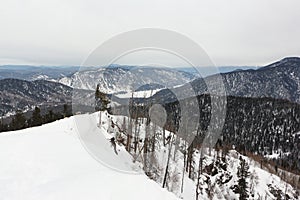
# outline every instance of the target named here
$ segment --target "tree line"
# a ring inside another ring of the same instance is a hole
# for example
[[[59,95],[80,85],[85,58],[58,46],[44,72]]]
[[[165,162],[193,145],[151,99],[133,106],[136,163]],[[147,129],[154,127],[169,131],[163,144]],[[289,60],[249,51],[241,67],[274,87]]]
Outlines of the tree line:
[[[267,98],[254,98],[227,96],[227,101],[225,123],[223,127],[221,135],[218,142],[222,143],[225,146],[229,146],[233,147],[242,153],[249,152],[266,157],[273,154],[277,154],[277,157],[272,158],[277,167],[280,167],[286,170],[300,173],[300,162],[299,158],[300,142],[300,105],[286,100]],[[165,107],[167,114],[167,121],[163,128],[178,134],[178,131],[183,124],[182,112],[184,112],[181,108],[182,104],[191,105],[190,108],[194,108],[192,99],[186,99],[181,102],[177,101],[165,103],[161,100],[154,99],[146,100],[142,103],[141,99],[136,99],[129,110],[136,112],[135,116],[130,113],[131,117],[147,117],[149,113],[148,109],[150,104],[159,103]],[[210,124],[212,117],[211,113],[212,103],[222,104],[225,98],[204,94],[197,97],[199,106],[199,121],[193,123],[193,118],[186,120],[189,126],[195,126],[188,129],[192,130],[198,126],[197,134],[189,149],[191,152],[193,148],[201,146],[209,125],[218,127],[218,123]],[[214,116],[216,122],[220,121],[219,116]],[[217,99],[211,102],[211,98]],[[127,110],[125,108],[120,110]]]
[[[62,119],[66,117],[72,116],[71,105],[64,104],[62,109],[59,111],[54,112],[53,109],[49,108],[47,112],[43,113],[37,105],[28,117],[28,113],[26,113],[20,110],[17,110],[14,116],[11,117],[11,120],[5,120],[11,122],[4,122],[4,117],[1,118],[0,123],[0,132],[11,131],[13,131],[31,127],[39,126],[43,124],[49,123],[57,120]]]
[[[276,164],[284,169],[300,173],[300,162],[299,158],[300,142],[300,105],[289,101],[270,98],[251,98],[227,96],[227,108],[225,121],[219,141],[225,146],[233,146],[242,153],[249,152],[263,156],[277,154],[279,157],[272,159]],[[192,145],[195,146],[202,144],[205,135],[211,118],[211,95],[200,95],[198,97],[200,116],[198,133]],[[168,123],[166,127],[170,125],[177,128],[181,121],[180,114],[180,106],[178,102],[174,102],[165,105],[168,115]],[[221,97],[219,101],[223,101]],[[220,116],[213,116],[217,118]],[[189,100],[187,99],[187,105]]]
[[[255,154],[264,156],[276,153],[280,154],[275,163],[282,168],[295,171],[299,170],[299,137],[296,133],[300,131],[300,105],[284,100],[268,98],[255,98],[235,97],[231,96],[227,97],[227,109],[225,119],[225,123],[220,137],[211,151],[217,151],[216,156],[212,164],[205,164],[205,156],[197,157],[195,152],[199,151],[207,134],[208,126],[213,117],[215,122],[221,122],[220,115],[212,116],[211,113],[212,103],[217,104],[213,106],[225,105],[224,97],[213,96],[209,95],[201,95],[197,97],[197,101],[200,112],[198,118],[193,116],[193,110],[188,110],[195,108],[195,101],[188,99],[168,103],[164,103],[162,99],[137,99],[131,98],[128,105],[112,109],[108,109],[107,104],[101,100],[106,99],[106,96],[98,92],[96,99],[99,105],[97,110],[109,110],[114,114],[128,115],[127,120],[124,116],[123,124],[117,124],[110,118],[112,127],[117,127],[118,133],[116,136],[116,141],[124,145],[127,151],[133,156],[133,160],[142,162],[146,175],[157,182],[160,182],[164,188],[171,190],[175,182],[179,182],[179,178],[174,175],[171,163],[176,161],[176,152],[182,152],[184,156],[181,191],[183,191],[183,182],[185,174],[197,183],[196,192],[196,200],[205,191],[208,196],[213,196],[213,191],[216,183],[212,183],[210,176],[221,174],[217,180],[217,184],[225,184],[232,179],[232,174],[227,169],[226,155],[230,149],[235,149],[242,153],[251,152]],[[237,170],[237,174],[238,180],[232,189],[235,193],[239,194],[239,199],[248,199],[253,186],[250,182],[249,165],[243,158],[240,158],[240,164]],[[165,108],[167,115],[166,123],[162,127],[162,132],[158,131],[157,125],[158,120],[151,121],[150,114],[150,108],[155,104],[160,104]],[[161,168],[157,163],[156,151],[164,147],[167,156],[165,165]],[[189,141],[190,136],[196,128],[195,138],[191,141]],[[142,126],[145,136],[140,135]],[[172,134],[166,134],[166,130],[172,132]],[[221,124],[216,123],[211,126],[218,126]],[[223,173],[218,172],[221,168]],[[207,186],[205,189],[203,183]],[[214,101],[210,100],[215,97]]]

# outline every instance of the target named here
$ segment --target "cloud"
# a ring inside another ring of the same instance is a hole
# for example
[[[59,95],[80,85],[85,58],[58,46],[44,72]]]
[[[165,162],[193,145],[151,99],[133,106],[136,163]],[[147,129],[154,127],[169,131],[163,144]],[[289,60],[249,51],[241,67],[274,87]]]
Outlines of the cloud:
[[[5,0],[1,2],[0,14],[1,38],[0,58],[12,58],[18,60],[28,60],[33,63],[67,65],[80,65],[90,52],[103,42],[116,34],[135,29],[148,27],[169,29],[186,35],[201,45],[217,65],[261,65],[290,55],[298,56],[300,51],[299,39],[300,31],[300,13],[298,9],[300,5],[299,0],[290,0],[286,1],[278,0],[247,0],[243,1],[237,0],[226,1],[220,0],[211,0],[203,1],[195,0],[186,2],[170,0],[160,1],[156,0],[150,1],[130,0],[126,1],[70,0]]]

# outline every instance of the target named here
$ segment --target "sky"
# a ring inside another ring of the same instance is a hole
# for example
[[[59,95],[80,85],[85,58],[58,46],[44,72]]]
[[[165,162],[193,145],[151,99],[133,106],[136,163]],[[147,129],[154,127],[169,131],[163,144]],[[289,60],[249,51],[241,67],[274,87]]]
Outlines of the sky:
[[[100,45],[114,36],[124,32],[142,28],[158,28],[171,30],[187,36],[201,46],[217,66],[259,66],[268,64],[288,56],[300,56],[300,0],[294,0],[190,0],[186,1],[178,0],[153,0],[149,1],[143,0],[111,0],[107,1],[97,0],[0,0],[0,64],[66,65],[81,65],[91,52]],[[143,62],[142,55],[132,55],[119,61],[122,64],[135,64],[160,63],[159,58]],[[166,65],[183,66],[182,62],[171,59]]]

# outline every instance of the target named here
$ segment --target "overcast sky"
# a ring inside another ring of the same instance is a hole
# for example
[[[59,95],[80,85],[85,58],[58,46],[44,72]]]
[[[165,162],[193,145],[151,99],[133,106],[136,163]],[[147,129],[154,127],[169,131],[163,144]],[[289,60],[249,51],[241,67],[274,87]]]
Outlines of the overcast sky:
[[[93,49],[116,34],[140,28],[161,28],[176,31],[187,36],[202,46],[216,65],[264,65],[287,56],[300,56],[300,0],[190,0],[186,1],[180,0],[121,0],[117,1],[113,0],[106,1],[96,0],[0,0],[0,45],[0,64],[24,64],[47,65],[80,65]],[[130,64],[130,58],[123,62]]]

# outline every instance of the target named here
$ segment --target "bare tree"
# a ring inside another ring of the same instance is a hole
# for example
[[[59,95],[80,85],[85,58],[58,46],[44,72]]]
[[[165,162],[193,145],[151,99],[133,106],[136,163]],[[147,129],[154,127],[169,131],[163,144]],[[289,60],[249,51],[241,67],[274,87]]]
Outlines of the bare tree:
[[[181,187],[181,193],[183,193],[184,187],[184,182],[185,172],[186,162],[187,146],[186,148],[187,144],[186,146],[186,141],[184,141],[184,147],[183,152],[184,158],[183,162],[184,162],[182,174]]]
[[[199,198],[199,194],[201,193],[200,188],[200,182],[201,176],[203,172],[203,165],[204,159],[203,152],[201,149],[200,154],[198,165],[197,181],[196,186],[196,200],[200,199]]]
[[[172,134],[172,136],[171,140],[169,144],[169,152],[168,154],[166,166],[164,176],[163,183],[162,187],[165,188],[167,182],[167,178],[169,171],[168,173],[169,168],[170,158],[171,158],[172,146],[174,138],[174,134]]]

